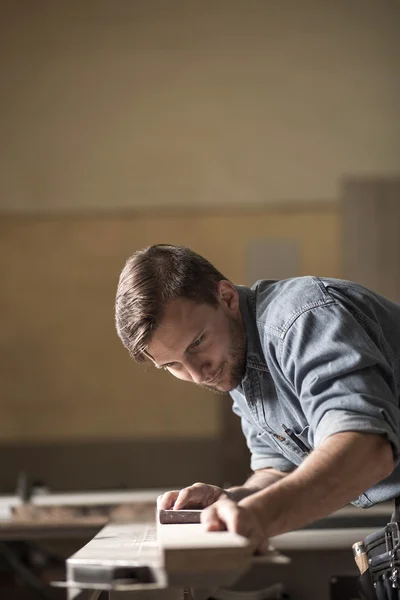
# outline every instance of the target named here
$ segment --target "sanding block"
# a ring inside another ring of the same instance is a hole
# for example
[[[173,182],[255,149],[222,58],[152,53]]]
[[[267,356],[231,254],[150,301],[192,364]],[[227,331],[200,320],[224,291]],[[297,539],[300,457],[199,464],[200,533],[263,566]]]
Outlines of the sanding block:
[[[162,524],[189,524],[200,523],[200,517],[202,510],[194,509],[182,509],[178,510],[170,509],[159,509],[159,522]]]

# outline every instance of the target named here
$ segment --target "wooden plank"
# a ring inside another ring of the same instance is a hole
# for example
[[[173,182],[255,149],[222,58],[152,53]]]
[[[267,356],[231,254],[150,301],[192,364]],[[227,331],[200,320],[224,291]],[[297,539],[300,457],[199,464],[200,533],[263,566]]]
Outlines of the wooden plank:
[[[233,583],[251,564],[252,549],[248,540],[236,534],[226,532],[206,532],[200,524],[180,525],[157,525],[153,523],[108,524],[85,546],[67,560],[67,583],[70,589],[136,590],[162,589],[170,586],[214,588]]]
[[[231,583],[245,570],[250,566],[252,553],[252,549],[249,540],[232,532],[207,532],[201,524],[158,524],[158,543],[162,553],[164,567],[166,571],[169,583],[173,585],[180,584],[197,587],[227,585]]]

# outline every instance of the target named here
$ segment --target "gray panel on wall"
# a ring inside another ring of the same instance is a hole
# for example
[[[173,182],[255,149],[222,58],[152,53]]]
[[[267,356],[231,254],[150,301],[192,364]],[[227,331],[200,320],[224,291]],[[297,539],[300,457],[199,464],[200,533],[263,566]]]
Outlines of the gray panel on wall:
[[[259,279],[285,279],[299,275],[300,255],[299,244],[292,240],[278,239],[263,239],[261,240],[252,240],[247,247],[246,258],[246,264],[247,284],[251,285]]]
[[[344,278],[358,282],[400,303],[400,177],[373,179],[352,178],[345,181],[342,188],[341,199],[341,207],[343,218],[343,274]]]

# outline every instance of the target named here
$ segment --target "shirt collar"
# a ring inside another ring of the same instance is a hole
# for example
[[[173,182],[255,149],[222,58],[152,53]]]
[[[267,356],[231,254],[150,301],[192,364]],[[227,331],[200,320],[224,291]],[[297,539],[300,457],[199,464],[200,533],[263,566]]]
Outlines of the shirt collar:
[[[246,336],[247,347],[246,354],[246,374],[249,368],[267,372],[267,366],[263,349],[262,348],[256,318],[256,292],[249,288],[244,286],[235,286],[239,295],[240,309]]]

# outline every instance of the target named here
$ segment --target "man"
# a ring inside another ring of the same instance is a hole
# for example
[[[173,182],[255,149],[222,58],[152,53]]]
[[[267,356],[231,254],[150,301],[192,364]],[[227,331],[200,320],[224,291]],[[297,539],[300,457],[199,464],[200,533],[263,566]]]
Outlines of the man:
[[[176,377],[218,392],[229,392],[233,400],[233,410],[241,419],[243,432],[250,450],[253,474],[242,486],[224,490],[216,486],[200,483],[164,494],[159,503],[160,508],[204,507],[202,521],[208,530],[229,529],[250,538],[260,550],[269,537],[301,527],[350,503],[364,508],[400,495],[400,469],[397,465],[400,443],[400,413],[398,405],[400,381],[400,306],[354,283],[333,279],[302,277],[279,281],[261,280],[251,288],[234,285],[204,258],[187,248],[168,245],[157,245],[137,252],[128,260],[121,274],[116,299],[116,327],[122,342],[137,362],[150,361],[158,368],[164,368]]]

